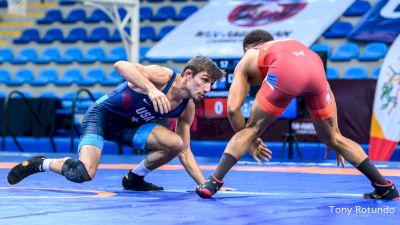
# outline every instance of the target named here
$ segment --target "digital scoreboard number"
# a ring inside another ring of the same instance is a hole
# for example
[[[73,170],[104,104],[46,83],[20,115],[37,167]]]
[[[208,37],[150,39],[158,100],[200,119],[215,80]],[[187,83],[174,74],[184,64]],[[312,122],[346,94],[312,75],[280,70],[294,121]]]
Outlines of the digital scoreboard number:
[[[226,118],[227,116],[227,98],[209,98],[204,100],[204,114],[206,118]]]

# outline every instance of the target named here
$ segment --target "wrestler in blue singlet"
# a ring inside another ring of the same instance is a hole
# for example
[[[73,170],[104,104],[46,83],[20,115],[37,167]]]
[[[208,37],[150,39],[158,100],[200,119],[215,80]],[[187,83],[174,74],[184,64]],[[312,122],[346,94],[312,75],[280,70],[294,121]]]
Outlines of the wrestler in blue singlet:
[[[160,118],[171,117],[177,118],[184,110],[189,100],[185,99],[177,108],[165,114],[161,114],[155,111],[152,103],[147,95],[134,91],[128,86],[128,82],[124,82],[111,92],[99,99],[89,108],[84,117],[81,128],[81,139],[79,145],[78,150],[84,145],[94,145],[102,150],[105,140],[111,141],[128,146],[133,146],[141,149],[145,149],[146,140],[154,127],[159,124],[150,121]],[[177,75],[174,71],[173,75],[162,92],[166,95]]]

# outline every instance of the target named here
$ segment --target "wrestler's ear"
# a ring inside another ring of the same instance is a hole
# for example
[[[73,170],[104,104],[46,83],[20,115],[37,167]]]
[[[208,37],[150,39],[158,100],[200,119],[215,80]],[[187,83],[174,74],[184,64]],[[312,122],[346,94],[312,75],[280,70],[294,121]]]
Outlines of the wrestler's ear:
[[[185,77],[189,79],[191,79],[193,76],[193,71],[190,69],[186,69],[183,73],[183,77]]]

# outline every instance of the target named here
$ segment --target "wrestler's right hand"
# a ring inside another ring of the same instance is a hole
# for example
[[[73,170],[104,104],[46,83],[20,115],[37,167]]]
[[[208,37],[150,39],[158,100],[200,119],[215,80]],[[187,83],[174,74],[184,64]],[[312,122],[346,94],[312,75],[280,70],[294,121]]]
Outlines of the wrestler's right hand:
[[[160,114],[164,114],[169,112],[171,109],[171,105],[169,100],[165,94],[156,88],[154,88],[148,91],[148,96],[152,102],[155,112],[159,112]]]

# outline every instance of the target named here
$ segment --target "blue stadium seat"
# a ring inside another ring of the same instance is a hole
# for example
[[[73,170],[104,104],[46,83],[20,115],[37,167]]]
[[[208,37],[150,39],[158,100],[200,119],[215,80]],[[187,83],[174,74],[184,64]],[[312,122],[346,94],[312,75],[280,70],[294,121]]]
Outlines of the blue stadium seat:
[[[69,86],[75,83],[80,80],[82,80],[83,75],[81,70],[76,68],[72,68],[74,69],[69,69],[65,71],[63,75],[58,81],[54,82],[56,86]]]
[[[85,39],[84,38],[84,42],[98,42],[102,40],[106,40],[106,39],[110,38],[110,36],[109,31],[107,27],[96,27],[98,28],[94,28],[89,36]]]
[[[85,19],[84,22],[87,23],[98,23],[102,21],[106,22],[109,19],[106,13],[100,9],[95,9],[90,16]]]
[[[361,0],[356,0],[343,14],[343,16],[361,16],[365,14],[371,7],[371,5],[369,1]]]
[[[32,48],[25,48],[27,49],[22,49],[19,54],[9,61],[12,64],[25,64],[28,62],[34,62],[32,61],[36,60],[37,56],[36,50]]]
[[[198,7],[194,5],[187,5],[183,7],[182,7],[178,15],[177,15],[172,19],[178,21],[182,21],[186,19],[190,16],[197,11],[198,11]]]
[[[31,98],[32,96],[32,94],[28,91],[21,91],[25,98]],[[13,98],[22,98],[21,95],[17,94],[13,94],[12,97]]]
[[[46,53],[47,48],[42,54],[43,55],[38,55],[36,59],[30,60],[35,64],[48,64],[52,62],[52,59],[50,55],[49,56],[47,51]]]
[[[0,84],[9,82],[10,78],[10,71],[6,69],[0,69]]]
[[[69,58],[70,56],[75,61],[82,64],[94,63],[95,62],[95,58],[92,56],[84,56],[80,48],[76,47],[72,48],[70,48],[66,50],[65,55],[65,57]]]
[[[52,28],[48,30],[42,38],[37,40],[38,43],[51,43],[55,41],[61,41],[65,38],[63,38],[63,33],[61,29],[59,28]]]
[[[72,105],[72,102],[76,94],[75,90],[71,92],[69,92],[65,93],[63,97],[61,97],[62,103],[62,107],[65,109],[70,109]],[[84,95],[79,95],[77,99],[76,106],[79,110],[79,108],[84,108],[86,106],[81,106],[83,105],[81,104],[86,105],[87,108],[89,104],[89,107],[93,102],[88,95],[82,94]],[[83,103],[84,102],[91,102],[88,104]]]
[[[63,23],[68,24],[75,23],[80,21],[84,22],[86,18],[86,11],[83,9],[73,9],[67,16],[67,17],[60,21]]]
[[[34,74],[32,70],[28,69],[23,69],[18,71],[17,71],[13,79],[8,82],[7,81],[7,86],[21,86],[26,83],[31,83],[34,79]]]
[[[88,49],[87,53],[87,57],[93,58],[96,62],[97,61],[101,62],[106,59],[106,55],[104,49],[100,47],[95,47]]]
[[[317,44],[313,44],[310,48],[312,50],[316,52],[325,51],[327,52],[328,59],[330,57],[332,53],[332,49],[331,45],[330,45],[326,43],[315,43]]]
[[[153,12],[151,7],[146,6],[142,6],[141,8],[140,6],[140,21],[142,22],[146,20],[150,20],[153,16]]]
[[[145,46],[141,46],[139,49],[139,61],[141,62],[147,60],[146,54],[148,51],[149,49],[150,51],[150,47]]]
[[[326,38],[344,38],[352,31],[353,27],[353,25],[349,22],[341,21],[337,21],[339,22],[336,22],[322,35]]]
[[[334,67],[329,67],[328,65],[327,70],[326,74],[327,78],[327,79],[331,80],[332,79],[339,79],[339,73],[338,69]]]
[[[349,42],[350,43],[344,43],[341,45],[337,46],[336,50],[331,56],[329,59],[332,61],[348,61],[358,56],[359,51],[359,47],[357,44]]]
[[[86,28],[81,27],[77,27],[70,30],[69,34],[61,41],[64,43],[74,43],[78,41],[84,41],[87,37],[87,33]]]
[[[93,103],[89,96],[85,95],[80,95],[77,100],[76,105],[76,109],[77,107],[78,111],[85,112]],[[72,101],[75,96],[75,93],[77,92],[67,92],[62,98],[62,107],[65,109],[70,109],[72,105]],[[96,100],[104,95],[104,93],[100,92],[93,92],[92,94],[93,96]]]
[[[60,99],[61,99],[62,108],[65,109],[71,109],[72,103],[73,100],[76,93],[75,91],[71,91],[73,92],[68,92],[63,95]]]
[[[106,58],[101,62],[106,63],[114,63],[120,60],[127,60],[127,55],[124,47],[116,47],[112,49],[111,49],[108,55],[106,55]]]
[[[345,71],[342,77],[342,79],[366,79],[368,78],[368,74],[367,70],[363,67],[359,67],[355,66],[356,67],[351,67],[346,70]]]
[[[121,20],[126,16],[127,12],[124,8],[118,8],[118,13],[120,17]],[[107,23],[112,23],[112,20],[106,15],[107,16],[102,16],[102,20]]]
[[[155,40],[156,36],[156,32],[153,26],[141,26],[140,29],[140,41],[142,42],[148,40]]]
[[[47,64],[51,62],[57,62],[61,60],[61,57],[58,49],[56,48],[48,48],[43,51],[42,55],[38,56],[35,60],[32,60],[33,63],[38,64]],[[72,61],[68,62],[71,63]]]
[[[85,100],[83,101],[77,101],[76,106],[77,109],[79,110],[86,111],[93,103],[93,101],[91,100]]]
[[[103,70],[101,69],[90,69],[87,73],[87,75],[81,80],[76,83],[80,86],[92,86],[98,83],[100,83],[100,81],[105,80],[105,76],[106,77]]]
[[[31,85],[34,86],[44,86],[50,84],[48,83],[53,83],[57,81],[58,79],[58,74],[57,70],[53,69],[44,69],[40,71],[37,79],[31,82]]]
[[[13,43],[18,44],[26,44],[32,41],[36,41],[40,39],[40,35],[38,30],[34,28],[30,28],[32,29],[27,29],[23,31],[22,35],[20,37],[13,40]]]
[[[121,42],[122,40],[121,35],[118,29],[115,29],[112,35],[105,39],[108,42]],[[125,27],[124,29],[127,34],[129,35],[131,34],[130,29],[129,27]]]
[[[367,43],[366,45],[363,53],[358,56],[358,60],[363,61],[375,61],[380,60],[380,59],[385,57],[386,54],[388,49],[386,44],[385,43],[377,42]]]
[[[2,92],[0,92],[0,98],[5,98],[6,96],[6,94]]]
[[[378,67],[376,68],[372,71],[371,76],[370,78],[373,79],[378,79],[381,68],[382,67]]]
[[[67,100],[71,101],[73,100],[76,93],[75,91],[71,91],[66,93],[60,98],[63,100]]]
[[[169,19],[173,19],[176,15],[176,12],[174,7],[172,6],[161,6],[158,10],[157,12],[150,20],[154,22],[158,22],[165,21]]]
[[[105,40],[105,41],[110,42],[121,42],[122,40],[120,33],[118,29],[115,29],[113,33],[106,39]]]
[[[13,59],[14,57],[13,52],[11,48],[3,48],[1,49],[0,50],[0,64],[4,62],[7,62]]]
[[[42,19],[37,20],[37,24],[50,24],[54,22],[58,22],[62,21],[62,12],[58,9],[52,9],[48,11],[47,11],[45,15]]]
[[[40,56],[39,59],[42,57],[45,59],[50,59],[50,60],[59,64],[69,64],[73,62],[73,58],[70,56],[62,57],[60,52],[58,48],[50,47],[52,48],[48,48],[43,51],[42,56]]]
[[[39,98],[58,98],[57,94],[55,92],[51,91],[48,91],[40,93]]]
[[[163,27],[160,30],[159,34],[151,40],[155,41],[158,41],[162,39],[166,35],[176,27],[173,25],[168,25]]]
[[[100,81],[100,84],[103,86],[115,86],[123,82],[124,80],[120,74],[113,69],[110,73],[105,80]]]
[[[126,9],[121,7],[122,8],[118,8],[118,13],[120,17],[121,20],[123,20],[127,14],[127,13]]]

